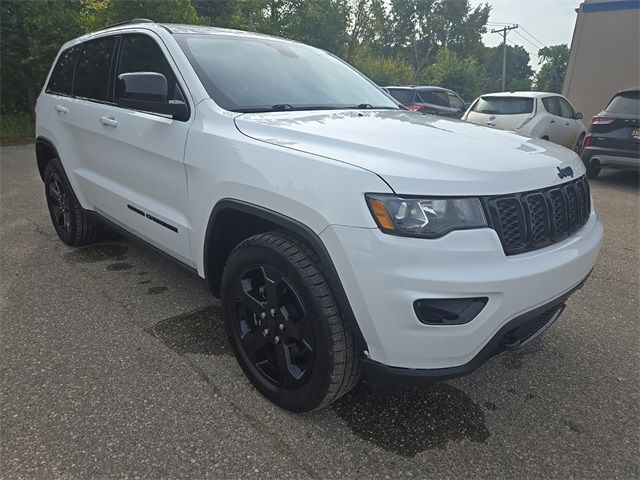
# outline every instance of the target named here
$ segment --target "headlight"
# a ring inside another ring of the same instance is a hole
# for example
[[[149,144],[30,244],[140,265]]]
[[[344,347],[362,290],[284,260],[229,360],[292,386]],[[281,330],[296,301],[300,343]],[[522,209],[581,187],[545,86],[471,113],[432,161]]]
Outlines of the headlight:
[[[400,235],[430,238],[440,237],[454,230],[488,227],[480,200],[476,198],[418,198],[402,197],[386,194],[366,194],[366,200],[371,212],[382,232]]]

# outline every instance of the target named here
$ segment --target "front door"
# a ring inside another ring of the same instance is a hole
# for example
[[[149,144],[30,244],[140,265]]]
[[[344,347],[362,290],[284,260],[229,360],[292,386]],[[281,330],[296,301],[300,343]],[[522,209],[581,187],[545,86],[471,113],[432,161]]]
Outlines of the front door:
[[[104,131],[111,141],[110,156],[101,164],[100,175],[108,180],[107,193],[100,204],[95,206],[104,214],[150,243],[167,252],[187,264],[193,266],[189,239],[191,227],[187,213],[187,185],[183,159],[186,140],[191,120],[179,121],[163,116],[119,107],[112,104],[101,112],[99,120]],[[189,103],[184,94],[186,89],[181,86],[159,40],[148,34],[123,34],[114,77],[114,103],[122,94],[122,83],[116,79],[121,73],[144,72],[156,72],[165,75],[169,88],[169,100],[181,100]]]

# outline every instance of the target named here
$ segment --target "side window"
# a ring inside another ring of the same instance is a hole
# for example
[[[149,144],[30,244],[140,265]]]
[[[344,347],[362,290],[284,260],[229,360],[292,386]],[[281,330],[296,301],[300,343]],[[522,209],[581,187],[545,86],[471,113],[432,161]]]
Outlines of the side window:
[[[168,89],[168,101],[175,100],[185,101],[172,70],[159,46],[152,38],[146,35],[136,35],[123,36],[122,46],[116,74],[116,78],[123,73],[149,72],[160,73],[164,75],[167,81]],[[123,94],[123,83],[116,80],[116,98],[122,98]],[[137,100],[149,100],[144,98],[137,98]]]
[[[462,100],[455,94],[451,92],[447,92],[449,101],[449,106],[452,108],[458,109],[462,109],[464,104]]]
[[[73,88],[73,95],[79,97],[100,101],[110,101],[109,88],[109,75],[114,52],[115,41],[115,37],[105,37],[82,44],[80,56],[76,70]]]
[[[75,69],[79,51],[78,47],[74,46],[61,53],[51,75],[49,82],[46,89],[46,93],[51,93],[65,95],[71,95],[72,93],[74,71]]]
[[[446,92],[442,91],[431,91],[430,94],[431,101],[429,103],[436,105],[441,106],[447,107],[448,105],[447,95]]]
[[[573,109],[569,103],[563,98],[557,97],[557,100],[559,103],[560,108],[561,116],[568,119],[574,119],[575,115],[575,113]]]
[[[556,97],[547,97],[542,100],[544,106],[548,113],[549,113],[556,116],[561,116],[560,107]]]

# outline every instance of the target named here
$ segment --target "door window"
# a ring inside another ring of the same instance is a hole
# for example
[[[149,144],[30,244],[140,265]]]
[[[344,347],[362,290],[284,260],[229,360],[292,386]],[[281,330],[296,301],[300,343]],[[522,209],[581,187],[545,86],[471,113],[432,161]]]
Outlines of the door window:
[[[61,53],[52,73],[46,90],[47,93],[51,93],[70,96],[72,94],[73,78],[79,51],[78,47],[72,47]]]
[[[172,70],[158,44],[151,37],[139,34],[123,36],[122,45],[116,76],[125,73],[148,72],[160,73],[166,77],[168,89],[168,96],[167,100],[176,100],[185,101]],[[121,98],[123,95],[123,82],[116,81],[116,98]],[[146,100],[146,98],[139,98],[139,100]],[[135,97],[129,97],[135,99]]]
[[[459,110],[463,108],[464,104],[464,102],[455,94],[451,92],[447,92],[450,107]]]
[[[76,70],[73,86],[73,95],[78,97],[105,102],[111,100],[109,93],[109,75],[114,52],[114,48],[116,40],[115,37],[105,37],[82,44],[80,56]]]
[[[402,104],[407,105],[412,104],[414,96],[414,91],[409,89],[395,89],[389,88],[388,91],[391,96],[395,99]]]
[[[542,100],[545,108],[547,112],[553,115],[557,116],[561,116],[560,106],[557,100],[557,97],[547,97]]]
[[[429,103],[435,105],[447,107],[448,103],[446,92],[442,91],[423,91],[419,93],[424,100],[424,103]]]
[[[563,98],[557,97],[557,100],[559,104],[561,116],[564,118],[570,119],[574,119],[575,117],[575,113],[573,109],[569,103]]]

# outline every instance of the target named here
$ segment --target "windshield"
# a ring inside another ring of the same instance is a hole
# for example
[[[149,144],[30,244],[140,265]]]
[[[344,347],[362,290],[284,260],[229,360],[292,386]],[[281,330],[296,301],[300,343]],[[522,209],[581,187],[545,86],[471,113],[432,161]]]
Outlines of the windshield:
[[[191,63],[211,98],[220,106],[228,110],[243,112],[307,109],[366,108],[399,108],[396,104],[374,84],[348,65],[326,52],[304,45],[268,38],[215,35],[179,34],[176,39]]]
[[[485,114],[504,115],[527,114],[533,112],[533,98],[505,97],[493,97],[480,97],[473,107],[472,111]]]

